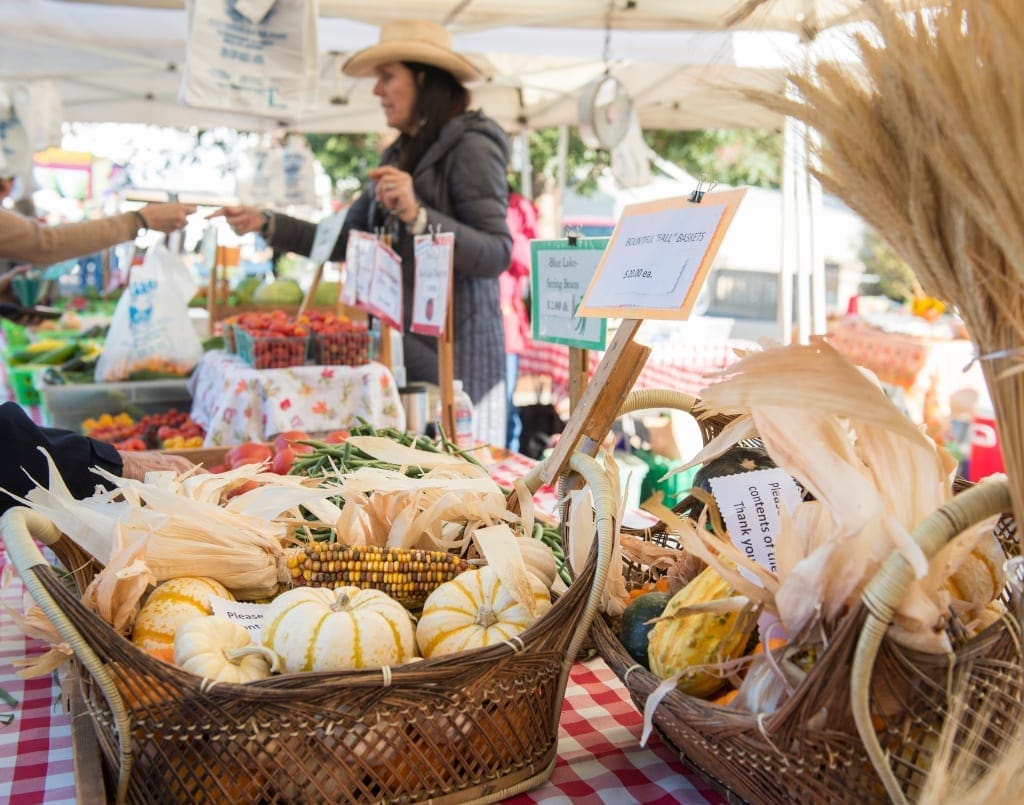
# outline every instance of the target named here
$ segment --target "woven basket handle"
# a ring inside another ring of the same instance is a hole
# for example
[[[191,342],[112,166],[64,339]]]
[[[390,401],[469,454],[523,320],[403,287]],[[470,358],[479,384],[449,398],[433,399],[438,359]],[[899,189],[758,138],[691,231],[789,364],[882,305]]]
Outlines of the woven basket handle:
[[[619,416],[650,408],[673,408],[693,415],[700,402],[699,398],[683,392],[667,389],[644,389],[632,391],[625,399],[619,411]]]
[[[893,552],[865,588],[861,596],[868,613],[857,644],[851,671],[851,707],[858,731],[868,755],[893,802],[903,803],[907,801],[882,749],[872,726],[869,704],[870,685],[874,664],[879,648],[896,610],[906,595],[915,577],[909,562],[898,552]],[[971,525],[995,514],[1011,510],[1010,490],[1006,478],[987,480],[962,492],[930,515],[913,531],[913,537],[928,558],[932,557],[944,544]]]
[[[51,545],[61,538],[60,530],[44,516],[28,508],[19,506],[8,509],[0,519],[0,539],[26,590],[100,687],[110,707],[118,728],[120,757],[117,802],[124,802],[127,792],[127,785],[132,766],[131,740],[132,734],[129,716],[120,693],[107,667],[39,580],[36,569],[45,572],[52,572],[49,564],[40,551],[35,540]]]

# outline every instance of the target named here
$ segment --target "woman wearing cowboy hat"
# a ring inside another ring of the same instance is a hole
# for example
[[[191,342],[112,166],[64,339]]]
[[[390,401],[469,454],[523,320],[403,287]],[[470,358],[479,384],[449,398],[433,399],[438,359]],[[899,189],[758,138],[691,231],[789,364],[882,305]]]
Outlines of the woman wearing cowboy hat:
[[[509,265],[512,241],[506,224],[508,140],[500,126],[479,111],[469,111],[470,94],[464,85],[485,77],[473,63],[452,51],[448,32],[441,25],[417,20],[397,20],[383,25],[379,43],[354,54],[341,69],[349,76],[375,77],[374,94],[378,96],[388,124],[401,134],[383,153],[380,166],[369,172],[370,182],[350,209],[330,259],[344,260],[350,230],[372,231],[382,226],[393,231],[392,245],[402,257],[405,317],[404,354],[408,380],[437,383],[437,339],[410,333],[414,278],[413,237],[433,226],[455,233],[453,307],[455,376],[461,379],[475,406],[474,429],[477,440],[497,445],[505,445],[506,399],[504,384],[505,352],[498,277]],[[219,211],[238,234],[260,230],[273,248],[309,255],[314,239],[314,224],[249,207],[229,207]]]

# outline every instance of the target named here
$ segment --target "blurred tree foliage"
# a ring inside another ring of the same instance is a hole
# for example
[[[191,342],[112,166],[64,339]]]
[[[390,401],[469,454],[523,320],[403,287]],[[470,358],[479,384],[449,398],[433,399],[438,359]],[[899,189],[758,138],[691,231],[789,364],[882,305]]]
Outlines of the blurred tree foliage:
[[[776,188],[780,187],[782,155],[782,133],[757,130],[713,130],[688,131],[652,130],[644,131],[644,138],[655,153],[685,170],[693,176],[724,184]]]
[[[652,130],[644,133],[645,140],[658,155],[693,175],[724,184],[757,186],[775,188],[779,186],[782,154],[781,133],[746,130],[719,130],[685,131]],[[314,153],[341,192],[353,192],[365,176],[367,170],[378,163],[382,137],[376,134],[309,134],[307,138]],[[586,195],[596,190],[598,177],[610,166],[610,154],[606,151],[588,148],[583,142],[576,127],[570,127],[567,164],[567,182],[576,192]],[[554,187],[557,179],[558,128],[550,128],[531,132],[529,139],[534,197]]]
[[[872,276],[872,282],[864,282],[866,292],[880,294],[899,302],[913,298],[916,280],[911,268],[897,255],[875,230],[866,228],[859,256],[864,265],[866,273]]]
[[[345,198],[355,193],[364,181],[367,171],[378,164],[381,148],[381,135],[374,134],[309,134],[305,135],[310,147],[341,196]]]

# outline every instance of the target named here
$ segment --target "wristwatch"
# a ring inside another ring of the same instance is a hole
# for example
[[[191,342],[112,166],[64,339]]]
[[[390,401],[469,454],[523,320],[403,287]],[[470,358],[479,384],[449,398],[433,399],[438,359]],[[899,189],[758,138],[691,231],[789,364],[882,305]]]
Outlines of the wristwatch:
[[[408,225],[409,231],[414,235],[421,235],[426,232],[428,223],[428,216],[426,208],[421,203],[418,208],[417,214],[413,222]]]
[[[273,216],[271,212],[266,210],[261,211],[262,220],[262,224],[259,231],[264,240],[267,240],[271,237],[273,228]]]

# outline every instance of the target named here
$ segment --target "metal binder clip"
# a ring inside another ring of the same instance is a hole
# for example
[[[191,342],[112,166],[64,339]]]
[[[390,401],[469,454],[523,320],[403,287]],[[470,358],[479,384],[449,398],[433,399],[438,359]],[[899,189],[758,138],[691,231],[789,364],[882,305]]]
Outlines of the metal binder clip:
[[[569,228],[565,232],[568,244],[571,248],[577,246],[579,238],[582,237],[582,230]]]
[[[698,181],[697,186],[692,192],[688,199],[691,203],[700,204],[707,193],[713,191],[717,186],[717,182],[708,182],[705,177],[701,177]]]

